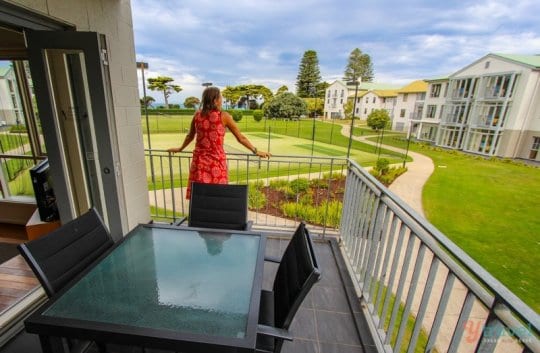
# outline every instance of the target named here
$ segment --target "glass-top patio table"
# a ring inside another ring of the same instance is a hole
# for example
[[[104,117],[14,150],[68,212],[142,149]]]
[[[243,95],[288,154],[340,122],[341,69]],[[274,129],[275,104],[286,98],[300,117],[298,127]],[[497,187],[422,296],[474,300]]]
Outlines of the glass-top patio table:
[[[28,332],[39,334],[44,352],[63,351],[58,337],[86,339],[106,343],[115,343],[174,350],[185,352],[253,352],[256,344],[256,333],[264,264],[265,236],[259,233],[236,231],[221,231],[151,224],[138,226],[118,243],[93,266],[75,280],[28,319],[25,323]]]

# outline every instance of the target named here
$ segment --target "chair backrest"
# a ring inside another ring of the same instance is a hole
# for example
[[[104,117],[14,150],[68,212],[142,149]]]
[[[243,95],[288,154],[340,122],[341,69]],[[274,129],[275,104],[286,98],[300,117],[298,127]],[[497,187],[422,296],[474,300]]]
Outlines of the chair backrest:
[[[275,326],[279,328],[288,329],[299,307],[315,283],[320,279],[321,275],[317,262],[309,232],[303,222],[301,222],[291,239],[282,258],[275,278],[273,287],[274,297],[274,312]]]
[[[248,213],[248,185],[206,184],[193,182],[191,190],[191,197],[188,224],[191,227],[243,230],[246,229]]]
[[[90,211],[63,225],[59,228],[42,237],[18,246],[19,250],[40,282],[49,297],[53,295],[61,289],[78,274],[90,265],[114,243],[99,214],[92,207]]]

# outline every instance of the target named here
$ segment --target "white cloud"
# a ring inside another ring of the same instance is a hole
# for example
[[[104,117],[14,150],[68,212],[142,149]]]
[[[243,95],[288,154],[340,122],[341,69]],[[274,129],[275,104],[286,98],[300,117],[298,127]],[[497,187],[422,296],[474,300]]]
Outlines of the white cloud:
[[[256,2],[245,0],[232,0],[218,6],[211,0],[174,0],[163,2],[144,0],[132,0],[137,55],[150,63],[149,74],[172,76],[185,89],[174,98],[180,103],[189,95],[199,96],[202,91],[201,83],[210,81],[221,87],[246,83],[263,84],[274,90],[285,84],[294,92],[299,63],[304,52],[309,49],[317,50],[322,79],[331,82],[342,77],[349,53],[357,47],[370,55],[373,61],[376,81],[402,84],[417,79],[452,73],[490,52],[529,54],[540,52],[540,24],[536,17],[540,10],[540,2],[533,0],[500,0],[435,2],[428,0],[361,2],[354,0],[296,0],[264,0]]]

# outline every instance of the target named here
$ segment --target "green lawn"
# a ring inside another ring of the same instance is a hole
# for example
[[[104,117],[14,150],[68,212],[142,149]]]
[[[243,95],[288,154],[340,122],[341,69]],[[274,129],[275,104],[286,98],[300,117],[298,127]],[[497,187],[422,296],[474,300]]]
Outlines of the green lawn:
[[[506,161],[490,160],[457,152],[439,151],[424,147],[420,144],[411,143],[410,150],[429,156],[434,161],[435,170],[425,186],[423,194],[423,204],[426,217],[433,224],[511,290],[535,310],[540,312],[540,302],[538,295],[540,291],[540,272],[536,267],[540,262],[540,198],[537,193],[540,188],[540,169]],[[390,138],[385,138],[385,143],[405,147],[405,142]]]
[[[312,140],[314,123],[312,119],[303,119],[295,121],[279,120],[263,120],[256,122],[252,116],[244,116],[241,121],[237,123],[243,133],[256,133],[252,136],[267,140],[262,144],[257,144],[260,149],[267,148],[269,133],[270,139],[271,153],[277,154],[274,149],[283,141],[273,141],[276,136],[281,137],[287,136],[303,140],[300,144],[306,144],[305,139]],[[185,115],[163,115],[161,116],[149,116],[149,122],[150,132],[153,137],[158,134],[175,133],[182,139],[189,128],[192,117]],[[343,156],[346,156],[349,139],[340,133],[342,127],[339,123],[315,121],[315,141],[320,143],[329,145],[333,148],[342,146]],[[372,154],[374,158],[364,166],[373,166],[377,158],[374,154],[374,147],[354,140],[351,147],[351,154],[362,152]],[[382,148],[381,156],[395,162],[402,160],[403,155]],[[374,133],[365,127],[355,127],[355,134],[360,135],[360,130],[365,134]],[[311,147],[309,151],[301,148],[297,155],[311,155]],[[142,117],[143,133],[147,133],[146,118]],[[365,159],[357,159],[353,157],[358,163],[366,163]],[[293,154],[289,152],[280,154]],[[153,143],[151,148],[156,148]],[[244,147],[239,147],[244,151]]]
[[[253,144],[261,149],[269,150],[275,156],[283,155],[288,156],[311,156],[312,142],[305,139],[282,135],[272,134],[269,145],[267,136],[259,132],[249,133],[244,133]],[[175,133],[161,133],[151,135],[152,150],[165,150],[170,147],[179,146],[184,138],[185,134]],[[346,157],[346,148],[316,141],[313,147],[313,156]],[[280,172],[279,168],[284,169],[284,164],[270,163],[267,170],[263,162],[263,168],[259,170],[253,168],[249,171],[250,179],[260,177],[264,178],[278,176]],[[186,185],[188,174],[187,158],[182,160],[184,173],[180,176],[177,158],[173,157],[173,169],[175,186]],[[373,165],[377,158],[376,154],[355,150],[351,150],[351,158],[363,165]],[[250,152],[238,143],[232,134],[228,133],[225,136],[225,151],[233,153],[243,153]],[[229,176],[229,180],[242,181],[246,176],[246,165],[242,162],[234,162],[230,172],[235,174]],[[291,174],[300,174],[312,172],[318,172],[319,167],[315,164],[312,171],[308,164],[296,165],[294,162],[286,167]],[[162,169],[168,176],[169,166],[168,158],[156,159],[154,167],[159,177]],[[155,187],[149,182],[149,189],[170,188],[170,180],[164,180],[158,179]],[[147,175],[150,176],[150,163],[147,162]],[[194,142],[185,150],[190,152],[194,146]],[[387,156],[392,160],[396,162],[400,160],[395,157]],[[147,140],[145,136],[144,141],[146,146]]]

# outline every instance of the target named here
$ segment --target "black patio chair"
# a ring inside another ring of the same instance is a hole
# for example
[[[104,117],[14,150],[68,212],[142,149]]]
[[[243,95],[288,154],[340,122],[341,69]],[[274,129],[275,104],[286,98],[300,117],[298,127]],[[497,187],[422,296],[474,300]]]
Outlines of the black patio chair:
[[[280,262],[275,278],[272,291],[263,290],[261,294],[257,343],[257,352],[264,353],[280,353],[284,340],[292,340],[289,328],[293,319],[301,304],[315,283],[320,279],[321,275],[310,236],[305,224],[301,222],[291,239]]]
[[[110,234],[96,210],[92,208],[86,213],[42,237],[19,245],[18,249],[41,284],[49,298],[58,292],[70,281],[95,261],[101,255],[114,244]],[[91,342],[85,341],[68,340],[71,351],[83,351]],[[100,352],[105,352],[105,345],[96,342]]]
[[[252,222],[247,220],[248,216],[248,185],[206,184],[193,182],[191,189],[191,197],[187,221],[189,227],[213,228],[220,229],[245,230],[250,230],[252,226]],[[183,224],[186,220],[184,217],[177,225]]]

